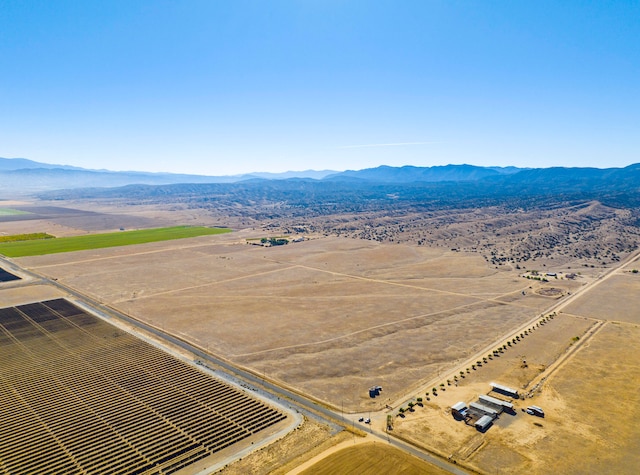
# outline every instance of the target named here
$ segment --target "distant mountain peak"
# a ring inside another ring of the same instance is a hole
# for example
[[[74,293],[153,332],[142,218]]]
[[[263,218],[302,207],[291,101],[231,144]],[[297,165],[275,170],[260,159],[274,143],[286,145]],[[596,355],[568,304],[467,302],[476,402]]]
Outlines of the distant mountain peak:
[[[351,170],[331,175],[326,178],[331,180],[358,179],[384,183],[432,182],[439,182],[450,181],[454,182],[473,181],[493,176],[503,175],[503,172],[497,169],[466,164],[456,165],[450,164],[427,167],[419,167],[411,165],[407,165],[399,167],[391,167],[387,165],[355,171]]]

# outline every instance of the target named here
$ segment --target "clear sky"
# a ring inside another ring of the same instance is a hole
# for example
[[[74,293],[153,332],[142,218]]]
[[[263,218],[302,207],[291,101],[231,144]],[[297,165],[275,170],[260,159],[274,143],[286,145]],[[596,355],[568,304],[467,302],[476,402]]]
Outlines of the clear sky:
[[[334,0],[185,0],[179,1],[141,0],[0,0],[0,156],[95,168],[223,175],[259,171],[362,169],[383,164],[425,166],[466,163],[480,165],[617,167],[640,162],[640,1],[578,1]]]

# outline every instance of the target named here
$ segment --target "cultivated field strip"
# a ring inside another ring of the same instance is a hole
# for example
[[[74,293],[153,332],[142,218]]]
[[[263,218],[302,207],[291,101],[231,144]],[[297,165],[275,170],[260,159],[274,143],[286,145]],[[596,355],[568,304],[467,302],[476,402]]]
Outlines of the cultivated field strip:
[[[83,311],[64,299],[0,309],[0,474],[65,474],[80,473],[109,474],[168,474],[232,445],[284,419],[284,414],[232,387],[203,373],[153,346]]]

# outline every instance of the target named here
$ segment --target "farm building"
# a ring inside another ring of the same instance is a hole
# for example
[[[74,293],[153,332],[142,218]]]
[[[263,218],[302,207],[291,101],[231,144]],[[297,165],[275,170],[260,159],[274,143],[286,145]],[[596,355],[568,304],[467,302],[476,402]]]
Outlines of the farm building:
[[[467,416],[468,410],[467,404],[461,401],[457,403],[451,407],[452,415],[457,418],[464,418]]]
[[[476,428],[477,429],[482,432],[486,431],[491,425],[494,419],[490,416],[486,415],[477,420],[475,424],[474,424]]]
[[[481,403],[473,402],[468,405],[470,410],[470,411],[476,414],[481,415],[486,415],[490,416],[494,418],[498,416],[498,411]]]
[[[495,398],[491,396],[485,395],[479,395],[479,401],[484,405],[494,408],[500,412],[504,410],[510,412],[514,412],[514,407],[512,403]]]
[[[517,390],[507,387],[493,382],[489,384],[491,386],[493,391],[500,393],[518,400],[519,396]]]
[[[374,386],[370,388],[369,389],[369,396],[372,398],[374,398],[380,394],[380,391],[382,391],[382,387],[380,386]]]

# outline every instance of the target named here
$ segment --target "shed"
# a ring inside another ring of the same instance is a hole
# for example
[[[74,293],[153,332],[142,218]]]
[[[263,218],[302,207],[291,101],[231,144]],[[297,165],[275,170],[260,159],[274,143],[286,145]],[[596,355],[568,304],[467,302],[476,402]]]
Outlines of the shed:
[[[490,416],[486,415],[482,417],[477,421],[476,420],[475,427],[480,431],[484,431],[488,429],[491,425],[494,419]]]

